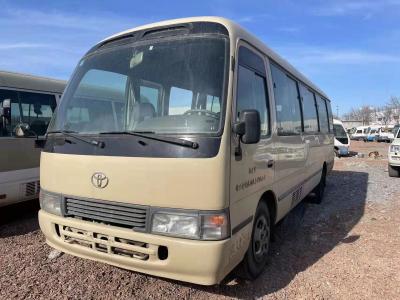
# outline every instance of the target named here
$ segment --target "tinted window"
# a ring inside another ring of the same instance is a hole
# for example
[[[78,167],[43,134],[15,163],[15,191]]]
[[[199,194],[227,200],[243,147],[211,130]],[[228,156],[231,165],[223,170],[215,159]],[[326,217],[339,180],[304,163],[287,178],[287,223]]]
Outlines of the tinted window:
[[[158,103],[160,94],[160,90],[158,88],[146,86],[140,86],[140,102],[143,103],[151,103],[154,108],[156,112],[157,115],[158,113]]]
[[[191,108],[193,97],[193,92],[189,90],[175,87],[172,87],[170,92],[169,109],[169,115],[180,115],[192,109]]]
[[[333,130],[333,117],[331,109],[331,105],[330,101],[326,100],[325,100],[327,108],[328,114],[329,130],[332,134]]]
[[[308,88],[301,84],[300,85],[300,89],[302,100],[303,109],[304,131],[307,132],[318,132],[318,125],[317,110],[315,100],[314,93],[309,90]]]
[[[271,63],[272,77],[273,81],[275,100],[277,120],[278,132],[279,135],[291,135],[300,134],[302,130],[301,121],[301,112],[297,84],[294,80],[289,77],[279,68]]]
[[[237,113],[237,121],[239,118],[240,112],[246,109],[254,109],[260,112],[261,127],[261,135],[267,135],[269,131],[269,122],[267,106],[266,90],[265,79],[253,71],[245,67],[239,65],[238,71],[237,100],[237,105],[236,109]]]
[[[327,133],[329,132],[328,115],[325,102],[319,95],[316,95],[317,104],[318,108],[318,114],[319,118],[320,130],[322,133]]]
[[[0,90],[0,108],[1,108],[4,100],[9,99],[11,100],[11,124],[9,123],[4,124],[6,126],[3,126],[3,122],[2,118],[0,118],[0,136],[11,136],[14,134],[14,130],[15,126],[19,123],[21,119],[18,99],[18,95],[16,91],[8,90]]]

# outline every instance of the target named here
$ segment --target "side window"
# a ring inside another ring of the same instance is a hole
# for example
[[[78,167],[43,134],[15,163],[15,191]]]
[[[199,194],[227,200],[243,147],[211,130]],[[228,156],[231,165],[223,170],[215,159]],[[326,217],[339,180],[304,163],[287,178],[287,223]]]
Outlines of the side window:
[[[304,132],[308,133],[313,132],[318,132],[318,125],[317,108],[315,100],[314,93],[312,92],[306,87],[302,84],[299,84],[302,101],[303,109]]]
[[[333,132],[333,117],[331,108],[331,104],[330,101],[326,100],[324,100],[327,108],[328,114],[329,130],[332,134]]]
[[[329,132],[329,128],[328,115],[325,102],[319,95],[316,95],[317,104],[318,108],[318,112],[320,128],[320,132],[324,133],[328,133]]]
[[[273,81],[274,92],[276,109],[278,132],[279,135],[296,135],[300,134],[302,130],[301,111],[297,85],[296,81],[289,77],[278,67],[273,64],[271,64],[272,77]]]
[[[239,64],[238,71],[237,96],[236,115],[239,120],[240,112],[246,109],[254,109],[258,110],[260,114],[261,126],[261,135],[267,135],[269,132],[269,118],[267,104],[267,94],[266,89],[265,78],[261,76],[254,71],[240,65]]]
[[[27,92],[18,92],[22,110],[22,119],[24,123],[28,123],[30,125],[30,129],[37,135],[43,135],[47,132],[47,127],[54,112],[56,108],[56,100],[54,95],[37,93]]]
[[[219,97],[215,96],[207,95],[206,102],[206,109],[212,112],[216,113],[220,113],[221,109],[220,101]]]
[[[10,136],[14,135],[14,129],[17,124],[20,123],[21,119],[19,103],[18,98],[18,94],[16,91],[10,90],[0,89],[0,107],[2,107],[3,101],[7,99],[11,99],[11,123],[9,124],[5,124],[5,127],[3,128],[2,120],[0,117],[0,137],[3,136]]]
[[[170,91],[169,108],[169,115],[178,115],[182,114],[191,109],[192,105],[193,97],[193,92],[190,90],[188,90],[176,87],[172,87]]]
[[[148,103],[152,104],[156,113],[157,115],[158,113],[158,105],[159,101],[160,91],[158,88],[140,85],[140,102],[143,103]]]

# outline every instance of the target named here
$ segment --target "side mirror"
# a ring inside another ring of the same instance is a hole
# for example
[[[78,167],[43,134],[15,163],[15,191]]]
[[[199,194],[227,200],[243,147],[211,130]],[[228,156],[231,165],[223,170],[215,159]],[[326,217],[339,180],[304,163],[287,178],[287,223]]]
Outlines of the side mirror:
[[[243,144],[255,144],[259,142],[261,135],[261,126],[260,115],[257,110],[250,109],[248,110],[244,110],[240,112],[239,122],[235,123],[233,126],[233,132],[239,135],[240,138]]]
[[[29,136],[30,132],[31,132],[29,128],[29,124],[25,123],[21,123],[17,124],[14,130],[15,136],[18,137],[24,137]]]

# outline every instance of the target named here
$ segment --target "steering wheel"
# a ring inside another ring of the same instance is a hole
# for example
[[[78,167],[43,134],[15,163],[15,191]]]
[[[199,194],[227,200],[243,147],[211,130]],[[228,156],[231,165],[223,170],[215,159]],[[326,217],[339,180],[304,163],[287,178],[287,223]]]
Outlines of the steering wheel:
[[[218,119],[219,119],[219,113],[212,112],[208,110],[202,109],[191,109],[184,112],[184,115],[190,115],[194,114],[203,115],[207,115],[213,118]]]

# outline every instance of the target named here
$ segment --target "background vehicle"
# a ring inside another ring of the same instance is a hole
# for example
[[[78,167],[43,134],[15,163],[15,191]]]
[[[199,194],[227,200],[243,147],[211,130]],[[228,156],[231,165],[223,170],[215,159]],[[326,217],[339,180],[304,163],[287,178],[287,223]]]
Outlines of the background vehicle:
[[[332,169],[334,160],[332,111],[328,97],[294,68],[237,24],[223,18],[199,17],[162,22],[129,30],[109,38],[94,46],[79,62],[48,131],[48,138],[41,157],[41,184],[39,222],[48,244],[67,253],[158,276],[208,285],[218,283],[240,262],[247,278],[256,278],[266,266],[272,227],[313,190],[316,203],[322,200],[327,174]]]
[[[391,138],[393,138],[393,134],[392,131],[394,127],[394,125],[387,125],[389,126],[384,126],[380,128],[379,127],[377,141],[380,142],[390,142]]]
[[[335,140],[334,141],[334,145],[335,153],[338,157],[343,156],[349,155],[350,140],[349,136],[345,130],[341,121],[336,119],[333,119],[333,128]]]
[[[392,142],[394,141],[392,140],[394,140],[397,133],[400,128],[400,125],[398,124],[396,125],[394,125],[393,129],[391,131],[388,135],[389,141]]]
[[[362,141],[366,139],[369,128],[368,126],[360,126],[356,128],[355,132],[351,135],[351,139],[354,140]]]
[[[37,198],[40,186],[39,181],[39,169],[40,149],[35,148],[35,141],[37,137],[45,134],[50,120],[60,98],[62,92],[65,87],[65,82],[57,80],[16,73],[0,71],[0,206],[21,201]]]
[[[400,129],[397,129],[397,131],[394,139],[392,143],[389,148],[388,159],[388,168],[389,176],[392,177],[400,177]]]
[[[368,129],[366,138],[365,139],[366,142],[370,142],[377,141],[379,134],[379,129],[382,127],[378,126],[370,126]]]

